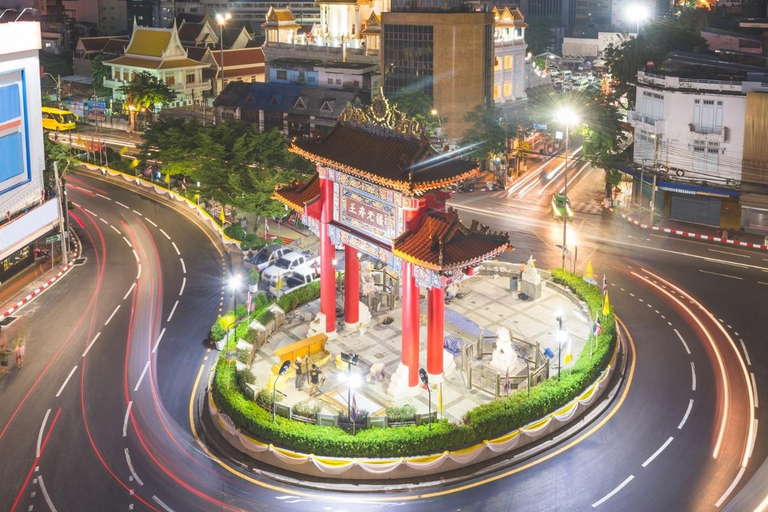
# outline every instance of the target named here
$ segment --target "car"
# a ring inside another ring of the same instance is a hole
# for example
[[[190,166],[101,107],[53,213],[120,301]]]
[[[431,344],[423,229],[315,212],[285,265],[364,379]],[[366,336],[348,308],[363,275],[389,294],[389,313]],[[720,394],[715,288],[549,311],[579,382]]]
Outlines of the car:
[[[280,276],[276,284],[269,287],[269,294],[274,297],[278,297],[286,293],[294,291],[320,279],[319,268],[306,265],[295,270]]]
[[[251,257],[247,261],[256,267],[259,272],[274,264],[279,258],[291,251],[290,248],[277,244],[271,244],[261,248]]]
[[[558,220],[565,216],[568,220],[573,220],[573,212],[569,198],[564,194],[556,194],[553,194],[552,203],[551,201],[554,218]]]
[[[272,265],[266,268],[261,274],[261,278],[269,285],[276,285],[280,276],[304,266],[319,265],[318,258],[311,259],[308,255],[298,252],[292,251],[285,254],[281,257]]]

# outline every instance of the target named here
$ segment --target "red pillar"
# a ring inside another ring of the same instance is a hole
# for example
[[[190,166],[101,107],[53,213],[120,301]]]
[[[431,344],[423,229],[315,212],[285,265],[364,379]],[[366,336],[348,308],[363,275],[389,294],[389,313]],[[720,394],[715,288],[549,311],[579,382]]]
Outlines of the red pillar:
[[[429,289],[428,296],[428,316],[427,339],[427,372],[431,375],[439,375],[443,373],[443,355],[444,333],[444,289],[436,287]]]
[[[328,226],[332,219],[333,189],[333,183],[327,179],[320,179],[320,187],[322,206],[319,227],[320,234],[321,282],[321,312],[326,316],[326,332],[334,332],[336,328],[335,287],[335,269],[332,262],[335,257],[335,251],[329,237]]]
[[[357,256],[357,250],[349,245],[345,245],[345,276],[344,319],[347,326],[354,326],[358,324],[359,320],[359,283],[360,277],[359,264],[359,260]]]
[[[409,368],[409,387],[417,386],[419,382],[418,372],[419,366],[419,290],[415,283],[412,263],[403,261],[402,276],[402,352],[401,357],[402,363]]]

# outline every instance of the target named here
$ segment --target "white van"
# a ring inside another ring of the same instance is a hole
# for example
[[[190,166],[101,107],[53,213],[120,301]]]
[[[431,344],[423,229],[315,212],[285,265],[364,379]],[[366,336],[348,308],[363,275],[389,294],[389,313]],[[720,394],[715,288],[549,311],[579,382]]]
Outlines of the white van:
[[[319,279],[320,275],[317,269],[311,266],[304,266],[279,277],[280,287],[276,284],[269,287],[269,294],[275,297],[277,297],[303,287]]]
[[[568,70],[564,70],[562,73],[564,79],[570,79],[572,76],[572,71]]]

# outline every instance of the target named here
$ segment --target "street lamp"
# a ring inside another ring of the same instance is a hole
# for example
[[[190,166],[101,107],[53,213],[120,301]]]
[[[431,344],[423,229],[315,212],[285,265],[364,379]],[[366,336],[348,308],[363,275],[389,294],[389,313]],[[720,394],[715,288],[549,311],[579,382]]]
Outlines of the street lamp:
[[[636,24],[636,39],[639,35],[640,25],[642,21],[644,21],[650,17],[650,13],[646,5],[640,4],[631,4],[626,10],[626,17],[629,22],[634,21]]]
[[[429,381],[427,372],[423,368],[419,368],[419,376],[422,382],[426,386],[428,393],[428,430],[431,430],[431,390],[429,386]]]
[[[347,363],[347,367],[348,371],[347,375],[348,395],[347,406],[348,404],[348,420],[354,425],[351,415],[351,391],[353,387],[356,389],[359,383],[357,379],[353,379],[351,372],[353,365],[357,366],[359,358],[357,354],[345,353],[340,354],[343,362]]]
[[[284,375],[291,366],[291,361],[286,359],[283,363],[278,372],[278,374],[275,379],[273,385],[273,424],[276,420],[276,399],[277,383],[280,376]]]
[[[560,324],[560,329],[557,334],[558,348],[558,376],[557,374],[558,381],[560,380],[561,370],[561,354],[563,345],[567,340],[568,335],[566,331],[562,329],[562,317],[557,317]]]
[[[62,83],[60,75],[58,77],[54,77],[51,73],[44,72],[43,76],[48,76],[53,80],[56,85],[57,97],[58,108],[61,109],[61,83]]]
[[[232,16],[228,13],[224,14],[216,14],[216,20],[219,25],[220,29],[220,37],[219,41],[220,47],[221,73],[221,85],[219,93],[220,95],[224,88],[224,51],[223,32],[223,28],[225,24]]]
[[[226,348],[227,361],[229,362],[230,355],[229,332],[233,323],[236,323],[237,319],[237,312],[236,308],[237,304],[236,299],[236,295],[241,283],[241,275],[234,275],[229,278],[227,285],[232,292],[233,296],[233,302],[234,318],[228,326],[227,333],[227,350]]]
[[[571,125],[576,125],[579,121],[578,116],[569,107],[563,107],[558,112],[556,118],[557,121],[565,125],[566,129],[565,148],[564,186],[564,194],[566,208],[568,203],[568,159],[569,137],[569,130]],[[563,217],[563,235],[562,268],[565,271],[565,263],[567,247],[567,212]]]

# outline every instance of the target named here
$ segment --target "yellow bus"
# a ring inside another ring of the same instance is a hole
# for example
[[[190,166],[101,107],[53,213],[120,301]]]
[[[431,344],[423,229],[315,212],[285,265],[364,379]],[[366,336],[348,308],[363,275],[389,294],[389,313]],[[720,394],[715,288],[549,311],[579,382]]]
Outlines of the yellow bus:
[[[42,122],[44,129],[59,131],[65,131],[75,129],[78,116],[70,111],[49,107],[42,107]]]

